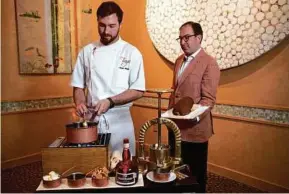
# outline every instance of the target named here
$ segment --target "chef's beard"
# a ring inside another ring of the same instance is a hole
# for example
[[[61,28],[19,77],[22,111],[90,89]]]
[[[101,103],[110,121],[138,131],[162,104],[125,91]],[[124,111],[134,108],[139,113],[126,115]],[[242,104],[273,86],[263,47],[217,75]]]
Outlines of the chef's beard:
[[[107,45],[108,45],[113,42],[118,38],[119,34],[119,31],[114,37],[108,34],[103,34],[101,35],[101,39],[100,40],[102,44]]]

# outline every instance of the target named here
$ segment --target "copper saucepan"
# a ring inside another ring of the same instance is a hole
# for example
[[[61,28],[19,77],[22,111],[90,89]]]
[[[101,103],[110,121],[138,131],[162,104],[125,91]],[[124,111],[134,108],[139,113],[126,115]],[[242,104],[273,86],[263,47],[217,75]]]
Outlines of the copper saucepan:
[[[43,178],[42,177],[43,182],[43,186],[46,188],[55,188],[60,186],[61,184],[61,177],[60,175],[57,179],[53,180],[46,180]]]
[[[76,172],[72,173],[66,177],[68,182],[68,186],[71,187],[79,187],[83,186],[86,182],[86,178],[94,169],[85,174],[81,172]]]
[[[82,143],[89,143],[97,140],[98,135],[97,128],[98,122],[74,122],[74,123],[66,125],[66,141],[69,143],[73,143],[77,144]]]
[[[79,187],[83,186],[86,182],[86,175],[80,172],[75,172],[66,177],[68,181],[68,186],[71,187]]]
[[[81,172],[74,172],[67,176],[67,182],[69,187],[73,187],[76,188],[81,187],[86,184],[86,179],[90,173],[91,174],[94,170],[95,172],[97,166],[85,174]],[[102,180],[102,178],[99,182],[99,180],[93,180],[93,177],[91,177],[92,181],[92,185],[94,186],[101,187],[106,186],[108,183],[109,178],[107,175],[106,179]],[[105,166],[104,168],[106,169]],[[94,184],[95,183],[97,184]]]

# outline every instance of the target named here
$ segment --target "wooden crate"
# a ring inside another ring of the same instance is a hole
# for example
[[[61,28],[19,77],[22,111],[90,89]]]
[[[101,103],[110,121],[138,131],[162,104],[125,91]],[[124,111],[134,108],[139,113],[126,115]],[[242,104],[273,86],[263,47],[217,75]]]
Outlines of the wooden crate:
[[[97,166],[102,166],[108,167],[109,163],[110,150],[108,146],[103,146],[101,147],[96,147],[74,148],[44,148],[42,150],[42,159],[43,175],[47,175],[50,171],[54,171],[60,174],[72,167],[77,166],[68,173],[77,172],[87,173],[88,172]]]

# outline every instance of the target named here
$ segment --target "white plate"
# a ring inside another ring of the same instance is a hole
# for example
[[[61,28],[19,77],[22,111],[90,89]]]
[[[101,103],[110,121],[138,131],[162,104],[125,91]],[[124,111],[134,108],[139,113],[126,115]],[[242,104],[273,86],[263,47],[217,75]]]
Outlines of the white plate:
[[[193,119],[202,114],[210,107],[206,106],[203,106],[198,104],[194,104],[192,108],[190,113],[186,115],[182,116],[176,115],[173,114],[173,109],[170,109],[165,112],[161,114],[161,117],[167,118],[180,119]]]
[[[176,174],[172,172],[170,172],[170,175],[168,180],[155,180],[153,175],[153,171],[149,171],[151,172],[147,173],[147,175],[146,175],[149,180],[154,182],[161,183],[167,183],[175,180],[176,178]]]

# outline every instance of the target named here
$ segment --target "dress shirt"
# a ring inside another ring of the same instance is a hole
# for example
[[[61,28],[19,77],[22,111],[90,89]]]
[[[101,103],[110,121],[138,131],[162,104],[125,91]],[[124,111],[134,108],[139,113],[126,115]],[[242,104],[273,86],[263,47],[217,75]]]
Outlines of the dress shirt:
[[[178,73],[178,77],[180,76],[190,63],[197,55],[200,51],[201,49],[200,47],[198,50],[189,56],[184,56],[184,59],[182,64]]]

